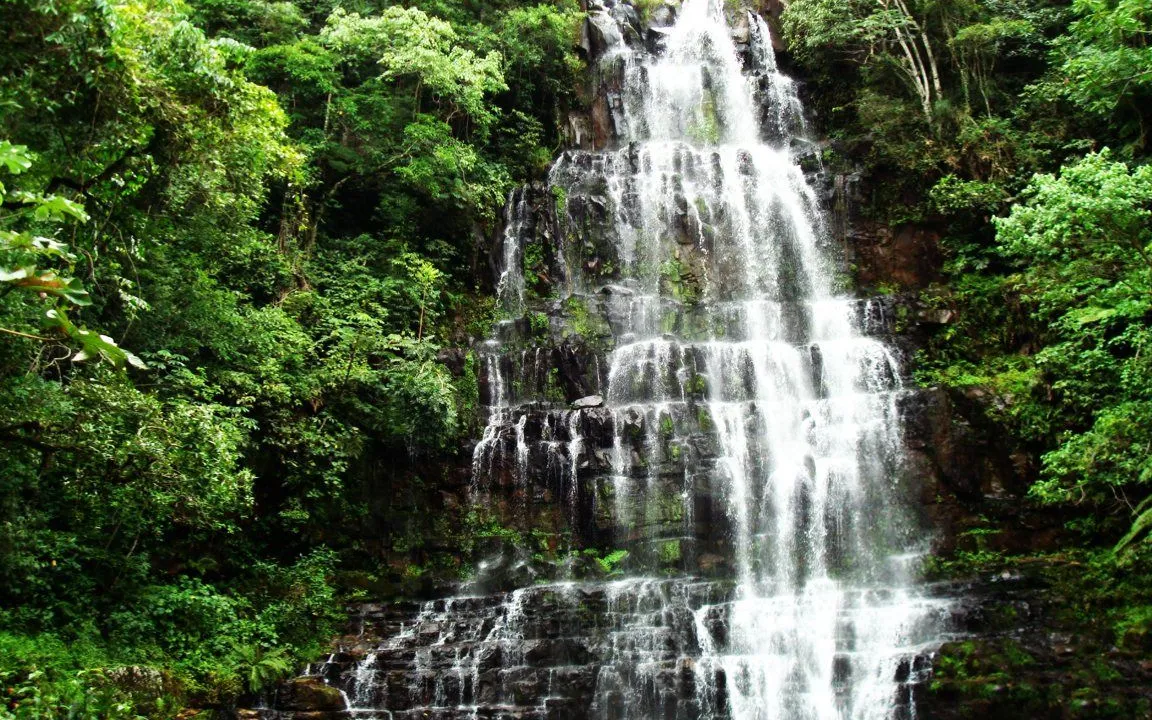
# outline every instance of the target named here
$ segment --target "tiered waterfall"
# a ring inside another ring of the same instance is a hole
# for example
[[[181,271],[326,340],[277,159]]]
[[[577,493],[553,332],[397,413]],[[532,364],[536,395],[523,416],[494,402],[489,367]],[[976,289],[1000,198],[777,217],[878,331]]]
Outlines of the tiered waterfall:
[[[628,13],[594,9],[589,24],[601,46],[594,70],[617,88],[606,105],[615,133],[604,146],[565,151],[552,167],[544,213],[523,188],[509,198],[497,288],[506,319],[479,349],[489,418],[473,460],[473,501],[527,521],[557,507],[573,541],[628,552],[608,578],[526,581],[517,589],[485,587],[485,568],[461,596],[429,602],[407,617],[377,606],[364,614],[381,639],[357,665],[323,671],[344,688],[354,715],[397,718],[533,718],[813,720],[908,718],[940,615],[940,604],[919,594],[910,572],[924,535],[906,507],[899,412],[902,371],[892,349],[870,334],[870,305],[847,292],[810,170],[819,165],[792,81],[777,69],[768,26],[755,12],[726,10],[724,0],[684,0],[676,14],[638,39]],[[561,297],[526,322],[525,247],[547,245]],[[583,400],[554,386],[564,351],[529,340],[544,320],[549,338],[582,336]]]

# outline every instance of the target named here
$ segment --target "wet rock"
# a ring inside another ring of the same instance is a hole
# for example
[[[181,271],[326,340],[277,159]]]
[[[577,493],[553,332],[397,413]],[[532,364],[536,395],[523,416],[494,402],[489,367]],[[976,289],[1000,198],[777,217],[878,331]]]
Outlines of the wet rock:
[[[577,409],[594,408],[603,406],[604,402],[604,398],[599,395],[591,395],[579,399],[573,402],[572,407]]]
[[[277,709],[299,712],[315,712],[341,710],[346,709],[346,702],[340,690],[325,683],[320,678],[306,676],[293,679],[281,686],[276,696],[276,705]]]
[[[629,45],[636,45],[641,38],[642,26],[639,16],[635,8],[629,4],[620,3],[614,6],[609,12],[610,16],[614,19],[622,30],[622,34]]]
[[[613,48],[623,44],[624,40],[616,21],[613,17],[605,12],[591,12],[584,23],[580,46],[590,58],[597,58]]]
[[[697,561],[698,567],[701,572],[707,574],[712,573],[726,566],[727,560],[722,556],[714,554],[701,554]]]
[[[922,289],[939,280],[943,259],[939,244],[941,236],[939,229],[925,225],[911,224],[892,226],[859,220],[852,225],[847,238],[847,244],[857,268],[857,281],[864,287],[895,285],[904,289]]]
[[[674,25],[677,17],[677,11],[675,7],[668,3],[662,3],[654,8],[650,13],[649,18],[649,25],[650,29],[662,29]]]
[[[734,42],[741,45],[747,45],[751,38],[751,31],[749,19],[747,13],[739,13],[734,23],[731,28],[731,35]]]

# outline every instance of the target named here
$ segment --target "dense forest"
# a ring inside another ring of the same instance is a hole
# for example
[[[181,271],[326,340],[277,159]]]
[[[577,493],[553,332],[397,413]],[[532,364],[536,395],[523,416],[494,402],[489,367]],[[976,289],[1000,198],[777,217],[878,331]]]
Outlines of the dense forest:
[[[460,523],[439,526],[409,499],[381,496],[381,488],[433,486],[468,454],[478,435],[476,344],[497,320],[490,253],[510,190],[543,177],[566,141],[566,115],[586,105],[581,28],[587,9],[575,0],[280,0],[5,0],[0,9],[7,40],[0,50],[0,439],[0,717],[174,717],[190,708],[225,711],[319,656],[344,619],[344,602],[427,593],[427,574],[467,575],[475,538],[513,533],[472,512]],[[931,331],[914,361],[916,381],[967,397],[1015,450],[1033,483],[1024,503],[1059,513],[1068,531],[1060,549],[1097,594],[1084,603],[1123,635],[1152,633],[1152,568],[1145,540],[1152,524],[1152,6],[1145,0],[790,0],[776,25],[823,145],[827,172],[859,176],[865,215],[879,223],[935,227],[942,264],[929,288],[879,284],[866,294],[916,294],[918,304],[950,318]],[[975,547],[938,562],[938,574],[1009,563],[1002,553]],[[663,3],[635,1],[642,15]]]

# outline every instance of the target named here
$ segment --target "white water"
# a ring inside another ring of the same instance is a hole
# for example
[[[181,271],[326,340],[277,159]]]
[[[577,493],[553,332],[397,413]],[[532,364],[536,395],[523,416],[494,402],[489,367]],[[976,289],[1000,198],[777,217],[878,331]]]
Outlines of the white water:
[[[658,56],[620,44],[602,57],[603,69],[623,76],[617,148],[564,153],[550,177],[569,200],[568,233],[562,236],[570,286],[594,310],[612,319],[613,348],[601,391],[613,420],[612,446],[597,448],[584,435],[583,411],[545,405],[539,392],[550,362],[547,350],[505,347],[512,321],[504,321],[481,352],[488,384],[488,423],[473,458],[473,489],[478,503],[513,484],[522,501],[554,474],[565,484],[550,502],[577,503],[582,461],[599,451],[612,465],[602,478],[612,498],[595,498],[615,525],[614,547],[673,542],[685,554],[676,571],[648,560],[641,573],[674,572],[672,577],[534,586],[487,598],[462,597],[427,603],[412,625],[359,663],[351,679],[352,708],[361,712],[400,710],[412,717],[474,718],[485,708],[516,708],[517,716],[657,720],[888,720],[914,712],[901,692],[912,659],[933,645],[943,603],[920,596],[906,569],[920,545],[900,502],[901,436],[896,403],[901,391],[899,362],[888,347],[863,333],[884,319],[837,289],[837,264],[817,195],[801,169],[798,154],[811,148],[793,82],[778,71],[765,22],[748,12],[748,47],[736,46],[721,0],[685,0]],[[508,318],[525,313],[523,242],[531,211],[523,190],[510,196],[498,280],[499,305]],[[404,668],[403,699],[381,689],[381,656]],[[603,203],[608,218],[593,228],[570,214],[589,198]],[[612,270],[587,270],[590,247]],[[712,560],[694,564],[697,544]],[[579,694],[581,706],[555,705]],[[712,536],[699,538],[698,519]]]
[[[552,180],[574,194],[589,186],[589,168],[611,199],[615,215],[614,245],[626,293],[612,294],[626,325],[616,333],[623,341],[611,355],[607,398],[618,419],[614,476],[618,513],[642,512],[641,496],[655,485],[659,447],[655,431],[671,422],[675,440],[703,430],[714,432],[720,446],[711,477],[726,505],[737,590],[728,608],[725,638],[717,643],[698,621],[700,656],[695,665],[703,717],[729,716],[740,720],[886,718],[894,713],[897,666],[930,616],[931,604],[918,600],[891,555],[908,550],[904,520],[889,500],[900,456],[900,431],[894,402],[900,388],[897,360],[882,343],[863,337],[856,328],[856,300],[834,292],[833,265],[818,199],[788,145],[802,139],[804,124],[793,83],[777,70],[765,21],[749,12],[751,46],[746,71],[719,0],[685,0],[660,56],[610,52],[607,62],[623,64],[625,146],[617,151],[571,154],[556,165]],[[683,275],[686,266],[697,276],[694,301],[719,320],[723,333],[690,340],[669,332],[669,312],[668,274]],[[634,469],[624,415],[642,415],[649,469],[647,478]],[[681,422],[672,407],[689,402],[688,381],[702,375],[707,421]],[[726,679],[725,704],[708,687],[719,671]],[[698,619],[715,610],[706,604],[695,611]]]

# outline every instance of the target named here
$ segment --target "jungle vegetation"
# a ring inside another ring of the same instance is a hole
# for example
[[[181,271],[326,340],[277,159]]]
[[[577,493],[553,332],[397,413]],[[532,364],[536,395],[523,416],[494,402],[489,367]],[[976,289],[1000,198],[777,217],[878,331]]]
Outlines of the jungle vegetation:
[[[577,98],[579,9],[574,2],[435,0],[418,3],[232,0],[14,0],[0,5],[0,225],[0,662],[2,717],[169,717],[187,704],[222,707],[294,669],[331,635],[352,588],[340,574],[367,565],[360,523],[369,511],[363,468],[370,456],[394,457],[400,469],[453,451],[472,429],[476,381],[437,359],[486,320],[488,273],[475,238],[492,233],[509,188],[540,175],[558,146],[558,114]],[[157,668],[144,694],[123,691],[109,667]]]
[[[374,557],[363,526],[376,501],[367,488],[373,458],[388,457],[400,473],[432,468],[474,434],[475,369],[448,356],[491,321],[490,279],[478,239],[493,234],[508,190],[543,174],[560,145],[564,113],[580,104],[579,8],[576,0],[3,0],[0,8],[0,353],[0,717],[173,717],[186,706],[223,708],[289,673],[330,638]],[[1075,508],[1084,545],[1116,549],[1109,562],[1138,564],[1152,520],[1152,293],[1152,6],[1145,0],[790,0],[782,20],[788,62],[809,88],[808,104],[831,145],[827,163],[869,177],[868,212],[889,223],[932,223],[943,229],[944,275],[924,299],[956,311],[956,320],[935,334],[916,365],[922,383],[994,391],[987,413],[1038,463],[1033,501]],[[145,692],[124,688],[116,668],[154,668]]]
[[[1149,250],[1152,232],[1152,169],[1148,165],[1152,124],[1152,6],[1139,0],[1091,0],[1020,2],[1014,0],[860,1],[794,0],[783,16],[798,64],[830,90],[821,101],[831,136],[841,139],[871,172],[892,179],[869,199],[871,212],[892,223],[927,222],[941,228],[946,261],[942,281],[926,295],[929,302],[957,310],[957,320],[935,335],[916,368],[925,384],[991,388],[1001,400],[987,411],[1038,458],[1038,480],[1030,492],[1040,502],[1090,507],[1084,530],[1108,534],[1152,522],[1139,512],[1152,482],[1152,410],[1147,349],[1152,340]]]

